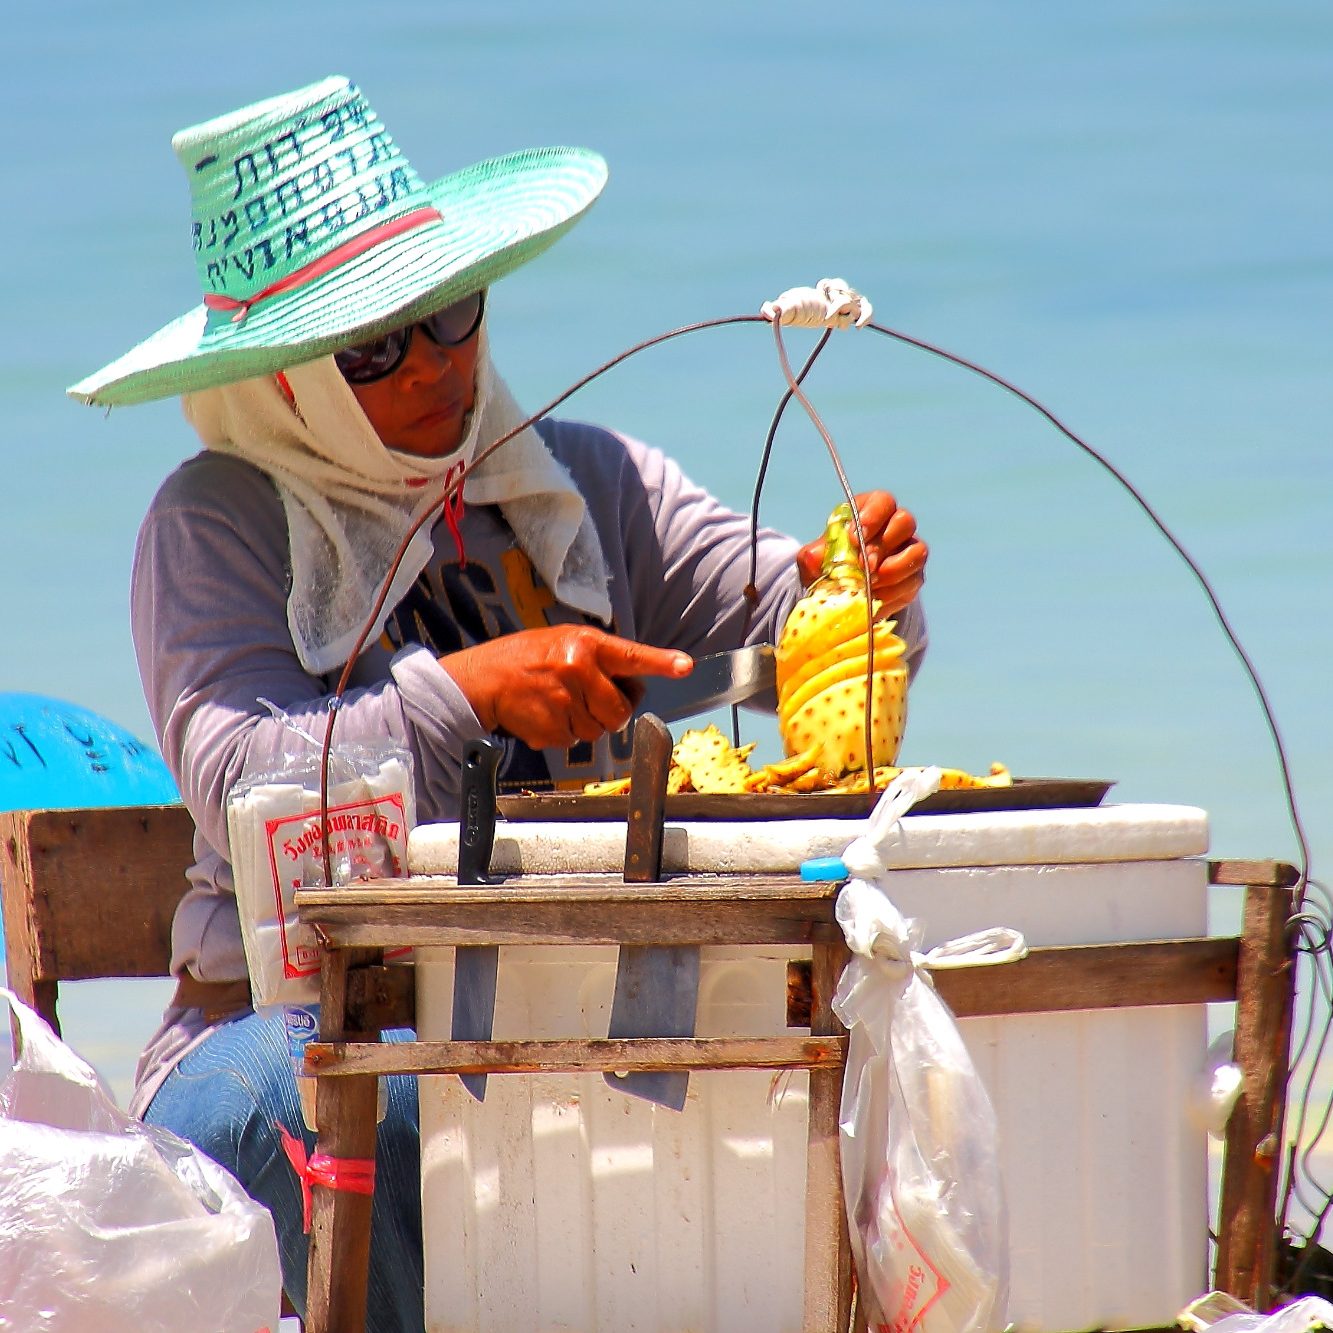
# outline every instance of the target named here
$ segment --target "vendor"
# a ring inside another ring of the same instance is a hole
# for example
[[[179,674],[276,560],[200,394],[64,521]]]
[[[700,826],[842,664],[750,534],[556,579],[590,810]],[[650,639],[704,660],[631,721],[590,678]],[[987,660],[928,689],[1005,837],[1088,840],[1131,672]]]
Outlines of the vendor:
[[[307,1261],[301,1193],[274,1126],[302,1127],[281,1019],[252,1012],[229,858],[225,805],[242,775],[281,771],[287,732],[268,704],[322,737],[331,695],[413,520],[441,509],[409,546],[352,672],[335,731],[339,742],[396,743],[413,756],[419,820],[456,819],[460,758],[469,739],[501,738],[500,785],[536,790],[608,777],[624,765],[634,677],[687,675],[694,655],[774,639],[793,600],[818,571],[819,550],[766,530],[758,534],[757,600],[748,605],[749,517],[726,509],[659,451],[602,427],[546,418],[470,468],[478,453],[526,420],[490,361],[487,289],[565,233],[601,193],[607,169],[596,153],[567,147],[516,153],[422,184],[355,85],[333,78],[179,132],[173,142],[192,189],[194,251],[204,303],[69,391],[84,403],[117,406],[177,395],[203,449],[165,480],[142,523],[132,573],[132,629],[143,685],[160,747],[196,824],[195,865],[174,922],[172,967],[180,986],[138,1068],[134,1111],[192,1141],[230,1170],[274,1215],[288,1297],[303,1312]],[[416,1080],[394,1077],[378,1139],[368,1329],[421,1330],[423,1318]],[[877,595],[897,616],[914,664],[925,643],[917,604],[927,553],[910,514],[879,490],[858,498]],[[440,494],[467,469],[462,493],[441,507]]]

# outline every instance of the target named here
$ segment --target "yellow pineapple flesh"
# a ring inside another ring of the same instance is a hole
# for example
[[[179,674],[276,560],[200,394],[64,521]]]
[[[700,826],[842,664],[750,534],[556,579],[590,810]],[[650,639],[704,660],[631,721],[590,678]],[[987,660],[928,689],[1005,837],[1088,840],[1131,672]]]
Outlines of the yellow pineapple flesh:
[[[833,511],[825,531],[825,549],[821,575],[794,606],[779,637],[776,656],[780,732],[788,756],[817,749],[819,770],[831,779],[858,770],[894,764],[900,747],[906,719],[907,676],[904,644],[878,602],[868,605],[860,559],[854,544],[850,506],[843,504]],[[871,681],[871,757],[866,756],[866,697]]]

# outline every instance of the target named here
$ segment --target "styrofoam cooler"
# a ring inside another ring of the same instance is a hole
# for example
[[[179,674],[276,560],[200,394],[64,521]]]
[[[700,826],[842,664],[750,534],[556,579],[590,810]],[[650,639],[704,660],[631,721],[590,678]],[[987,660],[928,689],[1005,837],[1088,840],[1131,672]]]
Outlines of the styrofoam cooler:
[[[543,1330],[797,1330],[801,1329],[807,1074],[720,1070],[693,1074],[684,1112],[667,1111],[609,1088],[600,1075],[491,1076],[484,1104],[476,1104],[452,1075],[421,1079],[427,1328],[485,1333]],[[1207,1257],[1207,1144],[1185,1109],[1208,1047],[1204,1007],[1199,1005],[971,1019],[960,1026],[997,1108],[1010,1218],[1012,1278],[1009,1318],[1021,1329],[1129,1328],[1172,1323],[1177,1310],[1205,1289]],[[901,911],[924,922],[928,945],[990,925],[1016,926],[1033,946],[1189,937],[1206,933],[1206,866],[1206,818],[1191,807],[1126,807],[1098,811],[914,817],[905,822],[891,892]],[[502,948],[495,1038],[605,1036],[615,978],[615,948]],[[703,949],[698,1035],[784,1034],[786,964],[800,949],[767,947]],[[449,1038],[453,949],[417,953],[419,1036],[426,1041]],[[712,841],[735,848],[725,829],[685,826],[688,861]],[[824,838],[807,839],[813,855],[844,847],[857,825],[840,821]],[[411,854],[414,872],[442,869],[428,830]],[[552,854],[547,845],[525,854],[529,864]]]
[[[735,1329],[770,1311],[773,1328],[799,1328],[806,1117],[805,1076],[760,1071],[693,1074],[684,1112],[666,1111],[608,1087],[601,1075],[492,1076],[479,1105],[453,1076],[421,1079],[428,1327],[433,1330],[606,1329]],[[615,978],[616,948],[502,949],[495,1036],[605,1036]],[[697,1029],[700,1035],[784,1032],[786,951],[712,948],[703,951]],[[452,950],[418,951],[420,1036],[446,1040],[452,1001]],[[797,1181],[796,1207],[786,1190]]]

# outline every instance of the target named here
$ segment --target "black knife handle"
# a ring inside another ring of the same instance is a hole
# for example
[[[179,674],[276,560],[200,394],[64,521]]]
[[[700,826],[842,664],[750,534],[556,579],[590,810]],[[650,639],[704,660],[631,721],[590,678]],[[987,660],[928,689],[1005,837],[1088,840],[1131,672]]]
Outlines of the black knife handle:
[[[493,848],[497,813],[496,802],[496,776],[503,749],[497,742],[487,739],[466,742],[462,764],[460,788],[460,824],[457,877],[459,884],[490,884],[489,867]]]

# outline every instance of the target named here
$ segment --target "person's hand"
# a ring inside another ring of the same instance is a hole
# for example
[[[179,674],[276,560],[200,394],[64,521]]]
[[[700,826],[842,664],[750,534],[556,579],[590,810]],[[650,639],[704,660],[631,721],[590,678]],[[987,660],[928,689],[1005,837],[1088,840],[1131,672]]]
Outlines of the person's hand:
[[[873,593],[890,613],[897,613],[917,596],[924,582],[928,548],[917,534],[915,519],[911,513],[898,507],[894,497],[886,491],[873,491],[856,496],[864,536]],[[803,587],[809,587],[820,575],[825,543],[822,536],[798,550],[796,560]]]
[[[625,726],[633,713],[631,698],[637,694],[634,677],[645,675],[681,677],[693,670],[692,658],[682,651],[661,649],[620,638],[583,624],[520,631],[441,657],[439,662],[459,687],[487,731],[511,734],[532,748],[567,747],[578,741],[592,742]]]

